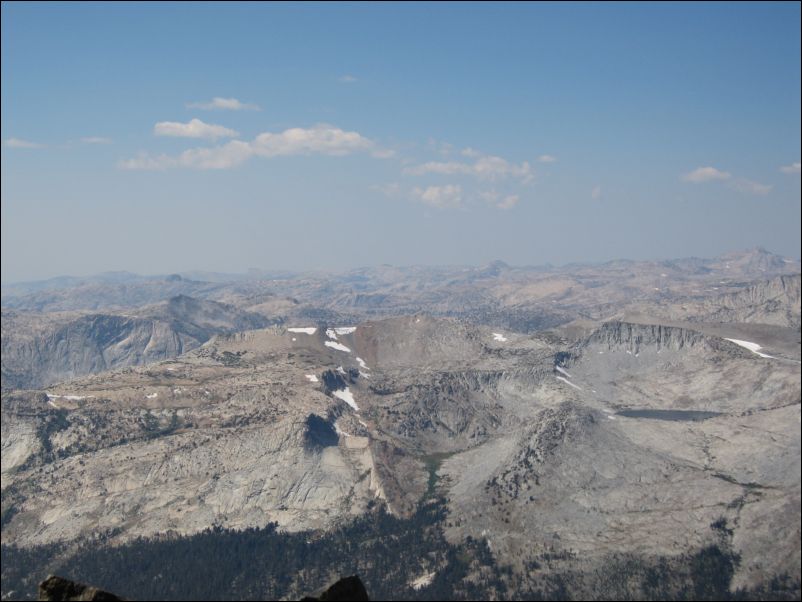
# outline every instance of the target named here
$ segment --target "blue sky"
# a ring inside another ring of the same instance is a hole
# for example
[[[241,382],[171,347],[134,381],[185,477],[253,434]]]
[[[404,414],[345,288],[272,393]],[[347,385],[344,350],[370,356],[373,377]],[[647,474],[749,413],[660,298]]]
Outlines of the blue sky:
[[[193,269],[242,271],[248,268],[338,269],[377,264],[480,264],[497,258],[518,265],[710,255],[759,245],[798,259],[800,247],[800,3],[549,4],[322,4],[2,3],[2,278],[3,282],[113,270],[162,273]]]

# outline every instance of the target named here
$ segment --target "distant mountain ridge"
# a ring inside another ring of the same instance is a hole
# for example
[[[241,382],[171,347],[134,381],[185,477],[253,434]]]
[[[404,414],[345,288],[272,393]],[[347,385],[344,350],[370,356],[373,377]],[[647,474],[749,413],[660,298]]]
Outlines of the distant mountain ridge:
[[[672,320],[688,320],[692,322],[765,324],[799,329],[802,324],[800,301],[800,286],[802,279],[801,274],[780,275],[770,279],[747,283],[736,291],[712,295],[695,295],[691,297],[678,299],[670,303],[656,304],[647,304],[628,308],[643,314],[648,314]]]
[[[199,346],[216,334],[263,328],[274,322],[265,317],[214,301],[201,300],[179,295],[161,303],[144,307],[132,314],[106,313],[70,313],[46,315],[2,309],[2,388],[41,388],[57,382],[110,369],[150,363],[174,357]]]
[[[669,268],[691,275],[703,275],[717,270],[734,278],[758,278],[800,271],[800,260],[787,258],[758,247],[744,251],[732,252],[710,259],[694,257],[654,261],[614,260],[599,263],[579,262],[556,267],[549,264],[534,266],[513,266],[498,259],[481,266],[397,266],[385,265],[357,268],[341,272],[294,272],[278,270],[265,271],[252,268],[244,274],[196,271],[179,274],[146,276],[124,271],[103,273],[86,277],[61,276],[45,280],[4,284],[2,289],[2,307],[42,311],[68,311],[80,309],[122,308],[157,302],[181,294],[209,299],[233,287],[248,289],[285,286],[291,283],[312,281],[356,285],[360,283],[387,284],[412,279],[441,279],[469,281],[519,276],[528,273],[570,274],[590,270],[612,271]]]
[[[655,262],[615,261],[595,265],[579,264],[563,267],[514,267],[497,260],[479,267],[398,267],[383,265],[338,274],[308,273],[267,280],[258,269],[229,281],[217,273],[215,283],[189,279],[178,274],[150,278],[121,271],[84,279],[67,277],[3,288],[3,348],[2,381],[4,388],[34,388],[108,369],[163,360],[197,347],[212,335],[254,329],[277,323],[357,323],[368,319],[426,313],[529,334],[580,319],[607,320],[636,312],[676,320],[759,323],[799,328],[799,263],[758,248],[711,259],[690,258]]]

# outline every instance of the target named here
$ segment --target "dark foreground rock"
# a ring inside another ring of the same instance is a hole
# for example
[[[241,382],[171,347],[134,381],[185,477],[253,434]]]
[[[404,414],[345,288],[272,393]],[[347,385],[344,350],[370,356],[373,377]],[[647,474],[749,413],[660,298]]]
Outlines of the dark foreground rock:
[[[95,587],[76,582],[57,576],[50,576],[39,584],[39,600],[52,602],[73,601],[98,601],[101,602],[122,601],[126,599]],[[317,597],[304,597],[301,601],[325,601],[329,602],[350,601],[361,602],[370,600],[366,590],[360,578],[355,575],[338,580]]]
[[[358,576],[354,575],[340,579],[323,592],[317,597],[306,597],[302,598],[302,602],[310,601],[327,601],[331,602],[340,601],[357,601],[355,602],[370,601],[367,592],[361,580]]]
[[[39,601],[120,601],[125,599],[100,589],[80,583],[75,582],[58,576],[50,576],[39,584]]]

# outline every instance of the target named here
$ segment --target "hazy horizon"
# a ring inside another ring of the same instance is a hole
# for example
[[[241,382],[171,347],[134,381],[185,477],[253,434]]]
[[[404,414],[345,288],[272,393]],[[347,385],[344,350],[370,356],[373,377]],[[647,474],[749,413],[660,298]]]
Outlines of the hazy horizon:
[[[253,266],[233,271],[222,271],[199,268],[190,268],[171,271],[139,272],[125,269],[111,270],[81,274],[77,273],[64,273],[38,279],[7,281],[0,282],[4,286],[42,282],[63,278],[89,278],[125,274],[145,278],[167,277],[173,275],[202,274],[239,277],[246,277],[253,272],[269,274],[274,273],[286,273],[291,275],[314,274],[318,273],[335,275],[354,271],[388,267],[401,269],[418,268],[481,268],[497,262],[501,262],[512,268],[549,268],[559,270],[574,266],[590,266],[618,262],[657,262],[695,259],[710,260],[730,254],[762,250],[789,260],[800,262],[800,256],[784,255],[762,247],[754,247],[747,249],[732,249],[716,255],[702,257],[696,256],[659,257],[635,259],[623,257],[597,260],[580,260],[561,263],[540,263],[518,264],[509,262],[496,258],[480,264],[437,264],[433,263],[403,264],[381,263],[357,265],[336,269],[315,268],[303,270],[293,270],[280,267],[261,267]]]
[[[355,5],[291,4],[2,4],[2,283],[121,270],[144,274],[202,271],[236,273],[248,269],[341,271],[367,265],[482,265],[498,259],[515,266],[715,256],[758,246],[798,259],[800,246],[800,4],[475,4]]]

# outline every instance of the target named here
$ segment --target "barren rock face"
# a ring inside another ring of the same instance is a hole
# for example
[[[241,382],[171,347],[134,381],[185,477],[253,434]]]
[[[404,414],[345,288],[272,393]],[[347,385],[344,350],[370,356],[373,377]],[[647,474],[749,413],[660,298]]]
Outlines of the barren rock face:
[[[171,316],[193,316],[143,345],[133,333],[117,341],[118,325],[137,323],[162,310],[143,310],[137,318],[84,316],[65,329],[88,324],[105,357],[179,356],[138,366],[127,365],[51,386],[47,391],[5,391],[2,400],[3,541],[21,546],[72,541],[99,533],[115,544],[143,536],[196,534],[212,526],[240,529],[276,522],[286,531],[332,530],[382,504],[397,516],[409,516],[436,493],[447,499],[446,537],[454,543],[485,540],[495,558],[534,588],[554,570],[599,576],[612,557],[673,558],[719,544],[740,557],[732,587],[753,587],[783,573],[800,573],[800,359],[798,331],[780,323],[697,321],[621,311],[610,321],[578,320],[536,334],[417,314],[355,322],[295,321],[287,325],[218,334],[202,343],[203,333],[247,326],[250,313],[184,298],[172,302]],[[745,308],[774,307],[750,316],[798,315],[798,277],[783,277],[722,299],[711,292],[701,313],[743,319]],[[510,268],[498,265],[467,280],[479,282],[509,274]],[[194,337],[195,349],[166,348],[169,336]],[[565,288],[551,277],[544,298]],[[43,330],[52,331],[64,318],[52,315]],[[78,336],[74,349],[87,347]]]
[[[173,357],[197,347],[216,334],[263,327],[271,322],[267,318],[218,303],[177,296],[159,305],[146,307],[133,313],[44,314],[3,310],[2,373],[4,389],[44,387],[54,383],[115,368],[146,364]]]
[[[261,332],[228,342],[229,347],[207,346],[181,361],[155,365],[145,370],[125,371],[72,383],[70,391],[52,393],[46,401],[39,400],[36,409],[43,416],[69,408],[67,424],[48,436],[49,455],[29,456],[26,465],[3,483],[12,482],[25,510],[8,529],[20,541],[40,542],[73,538],[93,530],[121,532],[121,537],[168,532],[189,533],[214,525],[245,527],[276,521],[293,529],[326,527],[337,518],[362,511],[368,501],[381,494],[381,487],[372,476],[372,456],[366,447],[339,446],[335,422],[348,406],[335,397],[328,397],[303,377],[303,371],[287,359],[298,353],[314,353],[307,344],[294,347],[287,332]],[[36,441],[27,429],[12,430],[8,437],[21,449],[19,440]],[[9,396],[9,423],[18,421]]]
[[[639,307],[640,311],[647,311],[664,319],[683,320],[707,323],[747,323],[768,324],[799,329],[800,325],[800,274],[790,274],[759,281],[736,291],[710,296],[695,294],[676,302],[662,305],[650,304]]]

